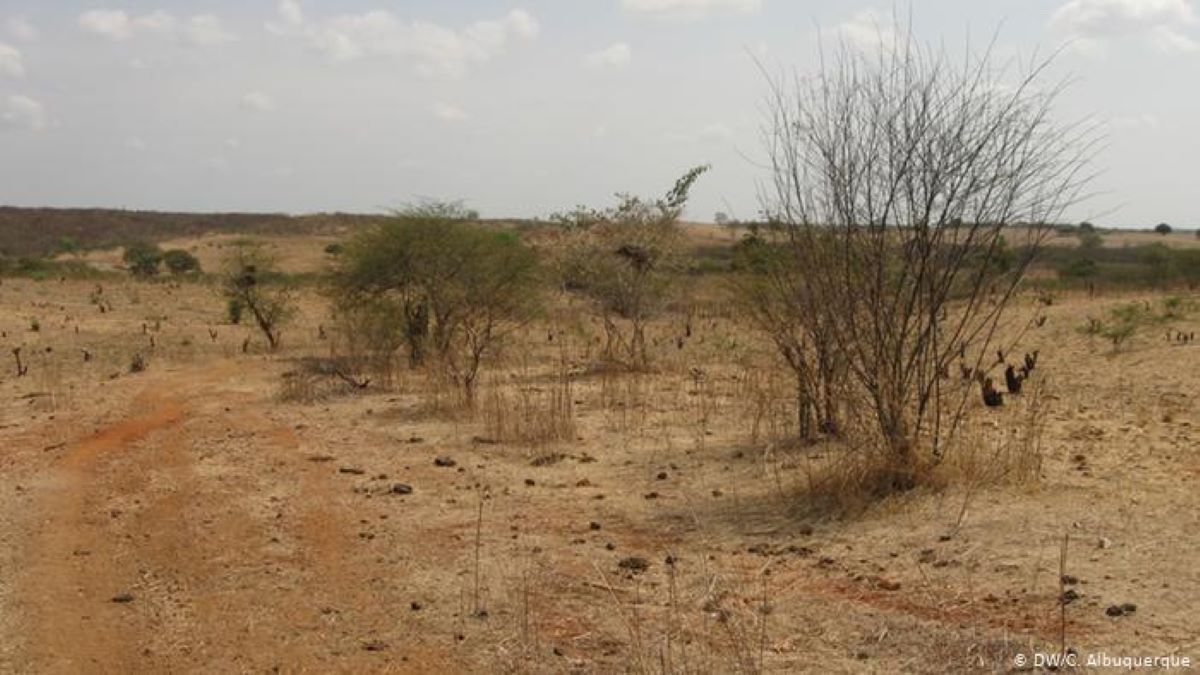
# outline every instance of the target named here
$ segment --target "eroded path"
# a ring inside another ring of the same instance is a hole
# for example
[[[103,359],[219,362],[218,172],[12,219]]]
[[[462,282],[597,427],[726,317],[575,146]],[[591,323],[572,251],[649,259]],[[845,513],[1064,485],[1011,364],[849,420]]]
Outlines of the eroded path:
[[[146,376],[118,421],[63,444],[56,459],[33,481],[12,559],[16,569],[9,632],[19,638],[10,666],[41,672],[120,672],[310,670],[378,670],[387,666],[368,649],[374,627],[354,610],[370,606],[368,568],[352,561],[355,515],[330,495],[336,475],[292,428],[272,418],[268,398],[230,363]]]

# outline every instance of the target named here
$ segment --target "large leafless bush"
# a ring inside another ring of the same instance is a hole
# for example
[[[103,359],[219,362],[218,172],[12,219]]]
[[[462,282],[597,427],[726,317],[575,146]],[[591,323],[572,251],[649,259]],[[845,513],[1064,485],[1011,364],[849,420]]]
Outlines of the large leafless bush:
[[[811,364],[818,360],[813,350],[826,350],[841,362],[855,388],[857,412],[871,416],[897,488],[914,485],[925,462],[937,462],[957,427],[965,405],[979,390],[947,377],[959,358],[974,366],[991,366],[998,327],[1031,260],[1065,209],[1080,200],[1089,177],[1086,168],[1094,143],[1088,124],[1060,124],[1050,115],[1062,85],[1045,82],[1052,61],[1043,59],[1024,69],[996,65],[991,51],[960,58],[921,44],[905,34],[869,53],[844,46],[823,54],[819,72],[807,77],[771,78],[764,135],[773,179],[767,191],[767,213],[780,227],[796,272],[757,301],[760,314],[779,301],[787,320],[763,320],[782,350],[806,349]]]

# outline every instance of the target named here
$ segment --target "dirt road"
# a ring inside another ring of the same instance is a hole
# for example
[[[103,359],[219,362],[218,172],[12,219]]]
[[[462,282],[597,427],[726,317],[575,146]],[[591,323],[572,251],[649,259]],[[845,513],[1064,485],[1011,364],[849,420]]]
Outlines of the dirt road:
[[[330,494],[337,474],[327,462],[314,461],[297,431],[274,420],[251,387],[238,384],[239,371],[227,364],[146,376],[119,420],[65,444],[56,460],[24,490],[29,498],[10,538],[23,544],[11,553],[18,573],[11,595],[16,610],[8,634],[22,637],[5,666],[41,672],[263,671],[388,669],[367,615],[377,620],[388,613],[360,611],[376,606],[368,581],[381,570],[357,556],[351,540],[358,518]],[[405,653],[404,664],[421,655],[416,650]]]

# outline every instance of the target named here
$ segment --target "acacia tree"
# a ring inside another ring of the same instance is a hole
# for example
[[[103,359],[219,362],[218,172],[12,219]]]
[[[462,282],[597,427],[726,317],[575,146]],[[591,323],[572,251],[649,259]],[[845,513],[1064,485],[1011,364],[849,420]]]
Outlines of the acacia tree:
[[[1027,267],[1065,208],[1079,200],[1088,179],[1085,166],[1095,144],[1088,125],[1055,124],[1050,113],[1061,86],[1042,87],[1049,59],[1019,73],[994,65],[989,50],[960,60],[919,43],[906,30],[871,55],[844,45],[823,56],[821,69],[812,78],[770,79],[764,138],[773,174],[766,210],[785,227],[801,286],[797,291],[810,315],[806,328],[826,330],[870,410],[898,487],[912,486],[925,459],[937,460],[958,423],[970,390],[944,382],[952,361],[966,354],[977,363],[991,356],[996,328]],[[1005,233],[1020,244],[1013,253],[1006,250]]]
[[[386,304],[405,339],[412,367],[426,365],[431,356],[462,389],[468,403],[472,402],[481,365],[509,333],[528,322],[538,309],[539,273],[536,257],[513,233],[497,231],[449,215],[451,211],[423,207],[418,211],[402,212],[375,227],[359,234],[347,244],[334,277],[334,290],[343,311]]]
[[[293,286],[279,273],[275,258],[260,246],[238,246],[226,257],[220,281],[220,291],[232,306],[238,307],[239,314],[247,310],[268,342],[269,348],[273,351],[279,347],[282,327],[295,315],[295,294]]]
[[[682,237],[678,223],[693,184],[710,167],[698,166],[685,173],[664,197],[652,201],[620,193],[618,206],[601,210],[580,208],[571,213],[554,217],[569,230],[570,239],[563,268],[566,287],[579,291],[595,303],[605,328],[605,342],[601,357],[607,365],[618,365],[630,370],[646,370],[650,364],[645,333],[648,322],[663,309],[680,270],[680,245]]]

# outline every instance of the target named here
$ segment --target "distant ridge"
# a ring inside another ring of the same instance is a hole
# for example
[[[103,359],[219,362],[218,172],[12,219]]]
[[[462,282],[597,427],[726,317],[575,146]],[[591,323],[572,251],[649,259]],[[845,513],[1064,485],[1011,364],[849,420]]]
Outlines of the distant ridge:
[[[88,249],[116,247],[135,240],[156,241],[179,237],[198,236],[209,233],[280,234],[336,234],[378,221],[378,215],[337,213],[294,216],[277,213],[181,213],[108,209],[70,209],[7,207],[0,206],[0,255],[11,257],[29,257],[44,256],[60,251],[64,238],[68,238],[81,248]]]

